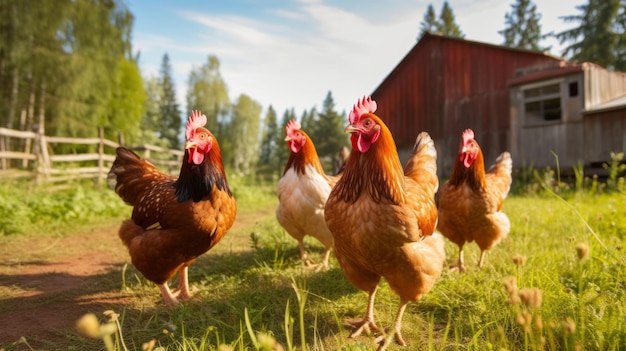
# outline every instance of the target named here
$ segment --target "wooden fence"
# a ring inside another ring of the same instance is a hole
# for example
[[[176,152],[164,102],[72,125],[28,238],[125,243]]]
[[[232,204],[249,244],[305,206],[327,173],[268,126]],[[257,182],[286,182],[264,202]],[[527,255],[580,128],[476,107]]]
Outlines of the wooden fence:
[[[110,167],[115,158],[115,149],[124,143],[108,140],[103,137],[103,130],[99,129],[97,138],[76,138],[49,136],[34,132],[0,128],[0,178],[31,178],[38,182],[65,183],[80,179],[88,178],[93,179],[100,185],[105,181]],[[173,150],[147,144],[138,146],[128,147],[144,158],[148,160],[166,173],[175,174],[179,171],[181,162],[184,152],[180,150]],[[81,145],[95,145],[84,149],[96,150],[94,152],[59,154],[54,154],[52,146],[58,144]]]

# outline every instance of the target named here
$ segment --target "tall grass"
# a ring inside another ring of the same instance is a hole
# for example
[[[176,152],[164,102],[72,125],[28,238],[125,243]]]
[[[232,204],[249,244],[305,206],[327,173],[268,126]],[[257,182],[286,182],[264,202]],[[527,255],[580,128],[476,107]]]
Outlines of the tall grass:
[[[544,170],[539,182],[530,181],[505,201],[504,210],[510,217],[512,228],[509,237],[488,253],[485,268],[476,269],[480,252],[474,243],[465,247],[467,273],[461,274],[446,270],[431,291],[421,301],[408,305],[403,322],[403,332],[411,350],[626,350],[626,338],[626,216],[626,194],[618,187],[611,189],[583,181],[572,190],[554,179],[556,173]],[[132,302],[96,319],[99,327],[105,324],[112,350],[375,350],[374,335],[349,339],[349,321],[363,317],[368,297],[349,283],[333,257],[329,271],[315,272],[307,270],[300,263],[297,243],[275,222],[274,211],[277,202],[272,186],[257,187],[235,178],[231,183],[238,202],[237,226],[209,253],[199,258],[189,269],[192,289],[199,302],[188,302],[171,311],[163,307],[157,288],[145,279],[131,266],[118,270],[119,280],[106,288],[130,297]],[[375,312],[379,327],[392,324],[399,300],[383,281],[376,300]],[[67,340],[54,340],[63,349],[93,349],[102,346],[105,333],[98,329],[95,341],[69,330]],[[322,259],[323,246],[312,239],[306,239],[312,259]],[[446,242],[447,265],[453,263],[458,252],[455,245]],[[390,350],[404,349],[392,344]],[[615,184],[623,182],[616,175]]]

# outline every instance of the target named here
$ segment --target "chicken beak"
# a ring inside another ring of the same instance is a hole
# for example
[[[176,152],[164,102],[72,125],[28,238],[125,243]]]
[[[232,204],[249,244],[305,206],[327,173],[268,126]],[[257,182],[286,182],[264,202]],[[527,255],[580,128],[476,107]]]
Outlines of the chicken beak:
[[[184,148],[186,149],[195,148],[197,147],[197,143],[193,141],[186,141]]]
[[[357,126],[353,124],[350,124],[344,129],[344,133],[348,134],[349,132],[350,134],[359,132],[359,130]]]
[[[285,137],[284,141],[288,142],[292,140],[293,139],[289,136],[288,136],[286,137]]]

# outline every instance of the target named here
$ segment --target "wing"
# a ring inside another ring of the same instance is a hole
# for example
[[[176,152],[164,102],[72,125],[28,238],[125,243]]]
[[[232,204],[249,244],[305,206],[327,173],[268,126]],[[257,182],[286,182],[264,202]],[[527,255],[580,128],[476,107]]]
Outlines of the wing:
[[[512,159],[509,152],[504,152],[499,155],[495,162],[486,173],[485,178],[486,186],[485,193],[488,202],[496,206],[496,211],[499,211],[502,207],[503,203],[509,192],[512,181],[511,173],[512,171]]]

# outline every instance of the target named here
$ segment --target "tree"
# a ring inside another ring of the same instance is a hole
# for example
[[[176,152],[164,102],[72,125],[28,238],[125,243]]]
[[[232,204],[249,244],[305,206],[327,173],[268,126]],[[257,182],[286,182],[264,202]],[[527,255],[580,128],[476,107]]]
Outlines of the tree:
[[[270,105],[264,119],[264,126],[261,144],[261,148],[259,158],[259,162],[261,166],[268,166],[270,169],[275,170],[277,165],[277,156],[278,148],[283,145],[277,144],[276,136],[279,132],[276,112],[271,104]]]
[[[219,59],[215,56],[211,55],[205,64],[198,68],[193,68],[189,75],[187,95],[186,98],[187,101],[188,115],[194,110],[201,110],[207,117],[207,128],[213,131],[217,131],[220,116],[224,116],[230,108],[230,101],[226,84],[221,75],[219,70],[220,64]]]
[[[608,68],[612,68],[620,70],[626,70],[626,59],[623,54],[626,50],[626,0],[589,0],[587,4],[577,6],[581,14],[560,17],[567,23],[579,23],[577,27],[555,34],[561,44],[570,43],[563,51],[562,55],[570,60],[582,62],[587,61],[593,62]]]
[[[506,28],[498,33],[504,36],[504,45],[508,47],[540,51],[546,50],[549,48],[541,48],[538,42],[542,39],[540,22],[541,15],[537,13],[537,6],[530,0],[517,0],[517,2],[511,5],[512,9],[510,13],[505,14],[505,24]]]
[[[114,89],[111,96],[109,104],[108,112],[100,122],[100,125],[104,127],[105,137],[112,139],[116,138],[121,130],[124,132],[125,141],[128,143],[136,142],[139,138],[141,128],[140,123],[144,114],[146,95],[143,79],[136,63],[130,60],[120,57],[115,76]]]
[[[318,114],[318,118],[314,128],[309,134],[315,143],[318,154],[321,159],[329,160],[332,162],[326,162],[326,170],[330,172],[333,168],[334,162],[342,146],[347,145],[348,140],[344,132],[343,133],[345,116],[339,114],[335,109],[335,103],[331,92],[329,91],[323,103],[323,110]]]
[[[447,1],[445,1],[442,8],[439,20],[439,26],[438,30],[444,35],[453,37],[464,38],[465,35],[462,32],[459,26],[455,22],[455,17],[452,9],[449,5]]]
[[[278,146],[277,150],[278,150],[277,154],[278,170],[282,176],[282,174],[286,163],[290,155],[290,151],[286,144],[284,140],[286,135],[285,128],[291,119],[296,119],[295,109],[290,109],[284,111],[283,117],[278,129],[280,131],[275,136],[275,141]]]
[[[421,28],[420,33],[417,39],[418,40],[427,32],[431,32],[439,30],[440,25],[437,20],[435,11],[432,5],[433,4],[429,4],[425,15],[423,20],[421,24]]]
[[[180,149],[180,142],[179,135],[182,123],[180,110],[176,98],[174,82],[172,76],[172,72],[168,54],[166,52],[163,57],[160,72],[159,83],[162,89],[162,94],[159,107],[161,116],[158,127],[158,131],[163,138],[169,141],[169,148]]]
[[[243,93],[232,107],[232,119],[228,129],[228,140],[220,139],[231,144],[234,158],[233,161],[233,166],[236,172],[243,175],[250,175],[251,166],[257,163],[259,140],[259,131],[260,116],[262,109],[261,105]]]
[[[152,76],[144,79],[144,89],[146,93],[146,97],[144,105],[144,112],[140,124],[138,139],[140,142],[165,147],[169,147],[169,142],[167,139],[161,138],[159,131],[158,133],[161,118],[160,109],[160,99],[163,94],[161,85],[156,77]]]

